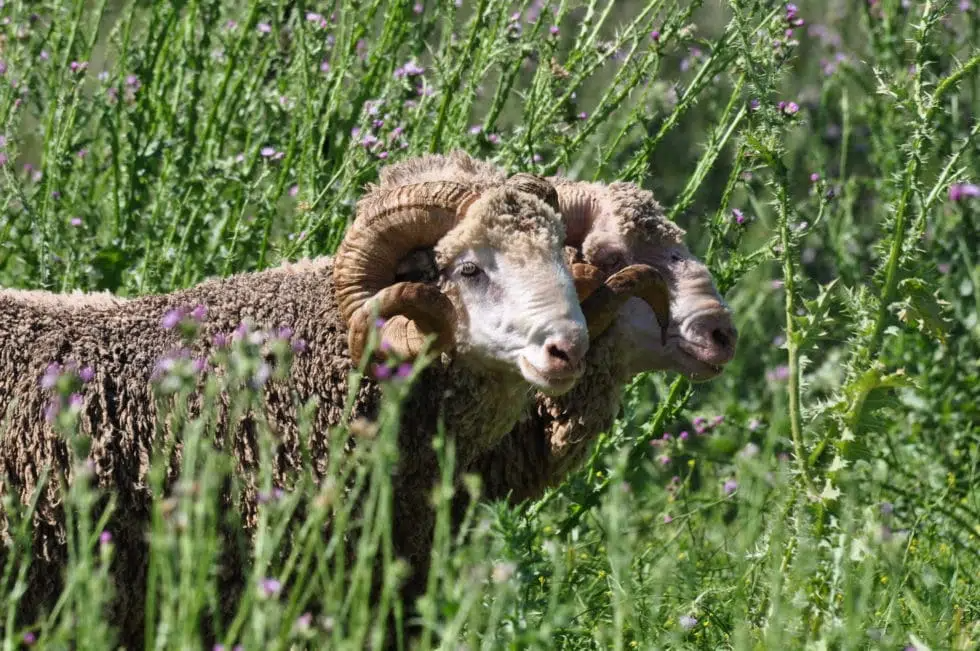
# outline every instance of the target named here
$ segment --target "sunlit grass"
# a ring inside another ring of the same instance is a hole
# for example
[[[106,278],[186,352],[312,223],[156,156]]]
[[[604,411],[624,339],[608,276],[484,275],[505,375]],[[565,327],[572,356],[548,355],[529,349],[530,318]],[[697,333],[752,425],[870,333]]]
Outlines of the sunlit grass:
[[[975,2],[726,2],[402,2],[345,0],[334,4],[279,2],[0,2],[0,285],[61,291],[106,289],[124,295],[171,291],[205,279],[334,251],[362,190],[385,163],[426,152],[459,148],[512,169],[642,183],[689,232],[690,248],[709,263],[738,320],[740,353],[721,379],[695,387],[674,375],[640,377],[627,388],[622,417],[600,440],[587,466],[533,505],[474,504],[461,535],[450,527],[449,491],[437,491],[438,523],[429,592],[420,603],[421,647],[617,649],[975,648],[980,642],[980,477],[980,253],[980,9]],[[209,631],[228,648],[365,648],[411,611],[397,601],[395,586],[404,569],[391,555],[389,477],[396,459],[396,400],[384,427],[353,455],[333,454],[330,480],[316,485],[305,472],[280,496],[266,471],[256,481],[266,492],[254,541],[229,539],[239,516],[218,497],[233,465],[209,444],[211,413],[188,421],[182,404],[188,388],[177,382],[170,417],[181,423],[185,455],[176,490],[157,499],[152,519],[148,646],[194,649]],[[29,508],[4,502],[9,519],[0,565],[0,627],[5,648],[103,648],[118,627],[103,609],[111,600],[114,545],[105,523],[116,502],[99,498],[81,470],[66,496],[71,552],[64,595],[36,622],[17,618],[30,551]],[[236,544],[247,586],[238,603],[222,610],[214,569]],[[213,377],[204,395],[230,390],[243,402],[255,395]],[[371,600],[370,574],[383,556],[382,598]],[[357,535],[357,562],[344,566],[344,535]],[[436,442],[449,470],[454,452],[441,436]],[[243,346],[234,352],[246,366],[256,353]],[[63,428],[72,436],[69,386]],[[355,493],[364,498],[361,516],[349,509]],[[266,455],[276,442],[263,430]],[[163,486],[161,462],[151,480]]]

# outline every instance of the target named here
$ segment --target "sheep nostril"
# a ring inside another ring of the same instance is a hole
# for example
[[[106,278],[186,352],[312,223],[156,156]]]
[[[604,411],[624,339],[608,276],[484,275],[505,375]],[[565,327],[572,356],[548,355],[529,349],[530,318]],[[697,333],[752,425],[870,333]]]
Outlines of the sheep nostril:
[[[547,357],[549,366],[556,370],[563,372],[572,370],[580,364],[588,347],[588,340],[584,337],[580,339],[562,337],[552,339],[545,342],[544,351]]]
[[[731,339],[728,334],[724,330],[720,329],[716,329],[712,331],[711,336],[712,340],[722,348],[728,348],[731,343]]]
[[[554,357],[566,363],[570,363],[570,359],[568,353],[564,350],[559,345],[555,344],[550,344],[547,348],[547,352],[549,356]]]

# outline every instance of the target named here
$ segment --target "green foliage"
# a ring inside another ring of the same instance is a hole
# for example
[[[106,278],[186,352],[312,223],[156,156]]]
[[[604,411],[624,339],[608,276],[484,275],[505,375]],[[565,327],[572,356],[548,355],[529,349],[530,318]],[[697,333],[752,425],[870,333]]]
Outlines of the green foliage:
[[[388,161],[458,147],[509,168],[601,180],[632,179],[652,189],[689,233],[690,247],[707,261],[738,318],[740,353],[721,378],[702,386],[665,374],[638,378],[627,387],[621,419],[599,441],[587,466],[533,505],[471,504],[462,536],[448,527],[452,446],[436,438],[445,466],[429,589],[420,604],[421,648],[866,648],[971,649],[980,641],[980,265],[980,50],[980,7],[950,0],[801,3],[802,9],[766,0],[613,2],[339,0],[329,3],[259,0],[95,3],[0,1],[0,286],[145,294],[335,249],[362,190]],[[379,429],[365,432],[355,454],[340,454],[347,432],[338,432],[327,481],[303,474],[280,496],[267,469],[257,481],[265,492],[255,541],[224,541],[218,531],[241,516],[219,502],[221,482],[236,481],[229,458],[211,444],[218,392],[230,393],[235,410],[247,410],[263,360],[243,341],[218,360],[234,372],[207,379],[200,417],[187,411],[195,374],[188,359],[171,367],[159,395],[183,444],[175,491],[156,500],[152,521],[148,637],[159,648],[197,648],[204,623],[230,648],[361,648],[381,640],[406,610],[394,594],[404,568],[392,555],[388,517],[400,388],[392,384]],[[91,487],[72,413],[73,375],[60,376],[58,427],[75,442],[75,479],[65,494],[71,549],[66,591],[50,613],[25,629],[14,624],[30,553],[30,506],[3,502],[10,519],[0,560],[0,636],[5,648],[103,648],[114,639],[115,624],[103,613],[111,592],[112,538],[102,532],[116,502]],[[241,556],[250,585],[230,621],[205,621],[218,600],[214,566],[230,549]],[[358,535],[357,561],[345,569],[342,539]],[[368,588],[380,554],[382,597],[373,603]],[[162,487],[169,450],[160,449],[151,480]],[[263,455],[275,454],[275,437],[261,426]],[[365,497],[363,513],[349,508],[354,494]],[[302,495],[319,507],[304,512]]]

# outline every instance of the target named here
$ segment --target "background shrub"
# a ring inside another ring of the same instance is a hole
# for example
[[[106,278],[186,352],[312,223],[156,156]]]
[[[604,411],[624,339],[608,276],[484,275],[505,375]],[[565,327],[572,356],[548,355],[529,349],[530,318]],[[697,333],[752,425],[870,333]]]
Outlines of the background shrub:
[[[980,497],[977,492],[980,457],[980,266],[976,260],[980,211],[980,9],[970,0],[785,3],[758,1],[549,2],[344,0],[333,3],[254,0],[0,2],[0,286],[109,291],[127,296],[162,291],[335,249],[363,186],[391,160],[459,147],[512,169],[637,182],[652,190],[690,234],[691,249],[708,261],[735,311],[741,334],[739,355],[721,379],[697,387],[673,376],[640,377],[630,386],[622,418],[601,440],[587,468],[534,505],[473,507],[471,538],[457,541],[440,523],[421,645],[482,648],[975,648],[980,638]],[[270,499],[250,558],[255,584],[234,621],[212,623],[230,648],[361,647],[380,636],[392,602],[370,605],[364,590],[344,591],[337,550],[315,536],[313,514],[285,555],[276,553],[298,493],[321,491],[333,517],[345,517],[329,489],[300,482],[291,494]],[[222,456],[207,445],[206,417],[186,424],[185,491],[160,497],[152,534],[151,639],[164,648],[198,645],[202,615],[213,601]],[[26,630],[13,625],[28,555],[25,513],[7,502],[13,521],[3,549],[0,606],[4,645],[97,648],[112,639],[114,624],[103,616],[112,552],[104,501],[81,479],[66,497],[75,532],[69,587],[52,613]],[[336,469],[338,481],[354,481],[372,496],[373,518],[344,524],[366,534],[359,573],[370,571],[369,557],[390,550],[383,527],[395,432],[382,432],[357,461]],[[392,586],[400,569],[392,558],[385,570]]]

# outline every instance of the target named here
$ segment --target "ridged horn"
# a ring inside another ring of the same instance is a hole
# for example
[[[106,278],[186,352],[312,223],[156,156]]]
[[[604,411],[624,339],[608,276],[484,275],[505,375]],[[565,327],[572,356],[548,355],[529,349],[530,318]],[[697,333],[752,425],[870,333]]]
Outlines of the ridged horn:
[[[506,180],[505,185],[516,190],[536,196],[546,203],[556,211],[560,213],[559,195],[554,185],[543,177],[528,173],[514,173]]]
[[[444,181],[432,181],[402,186],[369,195],[358,203],[356,216],[335,256],[333,276],[338,306],[348,326],[349,351],[355,364],[359,364],[375,314],[387,320],[380,334],[392,352],[408,359],[416,356],[423,340],[429,333],[437,336],[433,350],[445,350],[451,347],[455,328],[455,312],[451,303],[437,288],[420,283],[394,283],[398,262],[413,249],[433,246],[453,228],[477,195],[463,184]]]
[[[557,197],[558,210],[564,219],[566,227],[566,245],[580,248],[591,229],[594,222],[599,213],[599,202],[593,185],[582,182],[566,182],[554,184]]]
[[[584,301],[603,284],[604,279],[604,275],[598,267],[584,263],[572,263],[571,270],[578,299],[580,303]]]
[[[582,303],[582,309],[586,318],[590,339],[594,340],[608,329],[614,320],[619,309],[629,298],[636,297],[643,299],[654,311],[662,330],[662,338],[665,342],[669,318],[669,290],[661,274],[651,266],[638,264],[628,266],[612,275],[597,287]],[[600,273],[597,268],[592,267],[593,271],[583,269],[592,265],[578,264],[580,274],[584,279],[587,272],[592,279]]]

